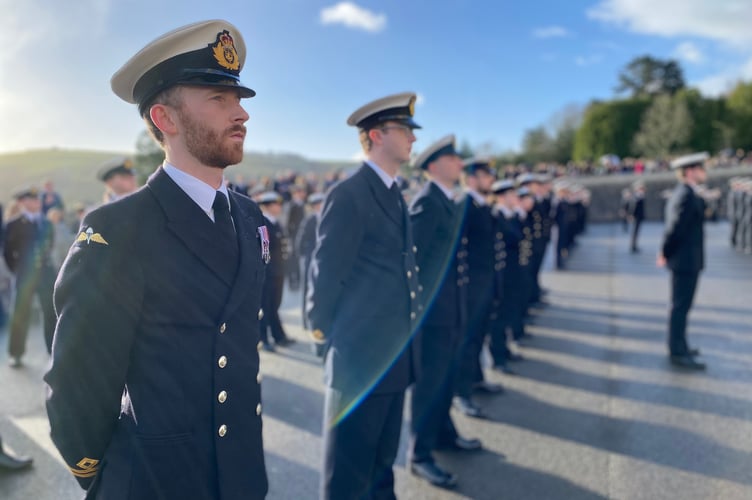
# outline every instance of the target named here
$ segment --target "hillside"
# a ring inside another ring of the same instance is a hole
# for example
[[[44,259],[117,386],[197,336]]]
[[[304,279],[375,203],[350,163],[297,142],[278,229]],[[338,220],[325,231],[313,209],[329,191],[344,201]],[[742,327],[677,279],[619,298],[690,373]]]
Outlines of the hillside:
[[[120,152],[70,150],[53,148],[0,154],[0,201],[4,204],[9,201],[12,193],[17,187],[27,184],[40,184],[46,179],[52,180],[68,205],[78,201],[88,204],[95,203],[101,198],[102,186],[96,179],[96,172],[100,164],[113,157],[128,154]],[[309,160],[298,155],[246,152],[243,163],[227,169],[227,177],[232,180],[239,173],[246,179],[267,175],[274,175],[279,172],[291,170],[303,173],[312,172],[322,172],[353,166],[352,162],[333,161],[329,162]]]

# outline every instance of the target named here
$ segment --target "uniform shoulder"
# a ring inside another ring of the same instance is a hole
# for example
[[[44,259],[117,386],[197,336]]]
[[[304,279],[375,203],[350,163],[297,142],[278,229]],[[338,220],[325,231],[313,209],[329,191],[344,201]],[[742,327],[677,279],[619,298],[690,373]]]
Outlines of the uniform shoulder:
[[[231,190],[231,195],[240,208],[246,212],[260,225],[262,225],[265,219],[257,203],[247,196]]]

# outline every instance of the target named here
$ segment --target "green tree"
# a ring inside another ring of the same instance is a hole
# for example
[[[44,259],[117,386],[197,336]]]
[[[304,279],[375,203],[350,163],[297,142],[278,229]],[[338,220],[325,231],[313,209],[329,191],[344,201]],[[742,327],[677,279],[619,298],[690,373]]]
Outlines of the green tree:
[[[667,93],[672,95],[685,86],[683,72],[679,64],[673,60],[662,60],[646,55],[633,59],[618,75],[619,83],[615,90],[619,93],[627,93],[632,97],[639,97]]]
[[[522,155],[525,161],[532,163],[537,163],[543,161],[548,161],[553,160],[555,148],[554,140],[542,125],[526,131],[523,138]]]
[[[143,183],[163,161],[165,157],[164,152],[160,146],[156,143],[147,130],[143,130],[136,139],[136,153],[134,159],[134,167],[138,173],[140,183]]]
[[[658,95],[643,116],[640,129],[634,138],[634,151],[639,154],[656,158],[664,158],[672,154],[687,151],[692,130],[692,120],[685,100],[673,98],[669,95]]]
[[[692,119],[692,129],[687,148],[696,151],[715,151],[731,146],[728,119],[728,115],[725,98],[704,98],[697,89],[687,88],[680,91],[675,95],[675,99],[685,103]]]
[[[470,158],[474,156],[474,153],[473,149],[467,140],[462,140],[460,144],[459,151],[460,156],[464,159]]]
[[[639,129],[643,113],[650,104],[650,100],[645,98],[638,99],[619,100],[604,102],[595,101],[590,104],[585,111],[581,125],[575,134],[573,159],[577,161],[593,161],[606,154],[614,154],[621,157],[627,156],[631,153],[631,149],[634,136]]]
[[[747,150],[752,150],[752,82],[739,82],[729,95],[727,99],[727,104],[730,117],[730,123],[733,129],[734,142],[734,146],[740,148]]]

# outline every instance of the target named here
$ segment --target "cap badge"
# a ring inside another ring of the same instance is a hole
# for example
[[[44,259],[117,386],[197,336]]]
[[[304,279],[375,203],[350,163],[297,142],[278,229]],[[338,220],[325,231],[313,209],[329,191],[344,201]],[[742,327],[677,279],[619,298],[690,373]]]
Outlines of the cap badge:
[[[123,167],[126,169],[132,169],[133,167],[133,163],[130,159],[126,159],[123,163]]]
[[[414,96],[410,98],[409,105],[409,110],[410,116],[414,116],[415,110],[415,105],[416,99]]]
[[[88,245],[92,242],[104,245],[108,245],[108,242],[104,239],[100,233],[94,233],[93,229],[90,227],[84,232],[83,230],[76,239],[76,243],[86,241],[87,245]]]
[[[263,260],[268,265],[271,259],[270,252],[270,243],[268,230],[266,224],[257,228],[261,241],[262,256]]]
[[[227,30],[225,30],[217,34],[216,42],[212,46],[213,55],[217,62],[220,66],[229,70],[239,70],[240,61],[232,38]]]

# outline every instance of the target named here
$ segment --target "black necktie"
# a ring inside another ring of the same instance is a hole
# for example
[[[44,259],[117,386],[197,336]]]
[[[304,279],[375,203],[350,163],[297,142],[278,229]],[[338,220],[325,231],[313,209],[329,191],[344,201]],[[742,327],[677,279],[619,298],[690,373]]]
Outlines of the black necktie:
[[[396,199],[398,206],[400,209],[400,211],[402,211],[403,203],[403,199],[400,188],[399,187],[397,183],[398,182],[393,182],[390,188],[390,191],[392,194]]]
[[[237,250],[237,240],[229,209],[229,204],[226,195],[217,190],[212,207],[214,211],[214,218],[215,224],[222,236],[228,240],[228,242],[233,242],[232,249]]]

